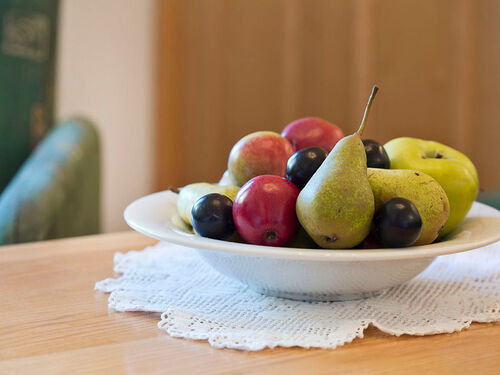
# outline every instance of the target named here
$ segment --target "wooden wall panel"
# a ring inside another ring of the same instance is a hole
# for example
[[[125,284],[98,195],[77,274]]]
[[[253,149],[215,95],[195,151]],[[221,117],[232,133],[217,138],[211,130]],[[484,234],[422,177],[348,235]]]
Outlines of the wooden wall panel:
[[[339,125],[348,133],[356,129],[361,119],[363,108],[373,83],[379,84],[381,89],[365,135],[383,142],[404,135],[440,141],[467,153],[479,168],[483,188],[500,186],[499,158],[492,148],[481,146],[488,140],[499,139],[500,117],[496,110],[496,102],[500,100],[499,51],[500,30],[495,15],[499,14],[498,3],[494,1],[443,0],[435,1],[404,0],[159,0],[158,75],[157,189],[199,181],[216,181],[225,169],[230,148],[242,136],[257,130],[281,130],[285,124],[296,118],[311,115],[323,117]]]
[[[265,129],[279,131],[283,119],[283,99],[284,80],[283,67],[285,22],[283,14],[284,2],[272,1],[246,1],[235,0],[222,3],[225,11],[224,28],[224,38],[219,50],[220,60],[223,65],[219,81],[223,86],[223,94],[219,99],[224,107],[216,122],[222,131],[215,157],[214,169],[212,171],[212,179],[217,178],[225,169],[229,152],[233,144],[241,137],[252,132]]]
[[[181,152],[181,140],[182,128],[180,124],[182,96],[184,96],[183,87],[182,61],[180,57],[186,45],[182,42],[180,10],[181,3],[176,1],[158,1],[157,36],[158,42],[156,72],[157,77],[155,109],[156,134],[155,141],[155,186],[158,190],[167,188],[170,184],[175,184],[182,179],[183,171],[179,164],[178,156]]]
[[[181,185],[194,181],[214,181],[225,171],[228,154],[233,144],[244,135],[257,130],[273,130],[279,132],[289,122],[298,117],[312,114],[328,118],[345,128],[349,120],[349,89],[351,76],[345,74],[351,63],[349,36],[352,31],[352,8],[349,2],[314,1],[314,7],[310,7],[302,1],[277,1],[221,0],[206,1],[190,0],[180,1],[166,0],[160,2],[159,20],[158,89],[157,188],[162,189],[170,185]]]
[[[458,45],[454,44],[456,30],[452,27],[455,11],[450,11],[453,0],[436,2],[413,0],[392,1],[388,0],[377,1],[374,15],[374,25],[372,42],[375,46],[374,55],[370,57],[370,63],[375,66],[374,80],[380,85],[381,89],[374,111],[374,126],[367,127],[367,135],[383,142],[395,137],[404,136],[411,136],[440,141],[451,144],[455,134],[451,133],[456,84],[453,77],[457,69]]]
[[[285,119],[287,123],[299,117],[312,116],[318,116],[329,120],[347,131],[354,129],[355,125],[351,123],[349,107],[350,101],[350,91],[352,76],[348,74],[352,63],[351,44],[353,32],[353,5],[347,1],[316,0],[312,2],[304,2],[302,15],[303,19],[302,41],[302,67],[300,79],[301,83],[299,94],[300,100],[297,111],[293,117]]]
[[[477,49],[475,77],[475,105],[473,113],[473,124],[469,139],[473,148],[473,158],[478,170],[482,187],[486,189],[495,187],[500,190],[500,64],[500,25],[499,21],[500,11],[500,2],[493,0],[479,2],[478,10]]]

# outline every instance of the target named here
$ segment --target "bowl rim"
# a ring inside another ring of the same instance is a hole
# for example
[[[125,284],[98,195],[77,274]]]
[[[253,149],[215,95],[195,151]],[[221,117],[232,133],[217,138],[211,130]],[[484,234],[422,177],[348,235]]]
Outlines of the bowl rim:
[[[498,233],[484,239],[473,242],[463,242],[452,239],[432,244],[405,248],[379,249],[309,249],[282,247],[277,247],[231,242],[206,238],[185,232],[168,223],[169,218],[165,218],[162,224],[162,230],[153,230],[135,218],[135,212],[146,204],[150,204],[156,201],[175,206],[177,193],[166,190],[144,196],[130,203],[124,211],[124,219],[131,228],[147,236],[155,239],[201,250],[214,251],[245,256],[269,257],[273,258],[318,261],[337,261],[342,262],[365,261],[378,261],[425,258],[455,253],[480,248],[500,240],[500,211],[487,205],[477,202],[473,202],[473,207],[480,208],[487,211],[491,216],[481,216],[480,218],[487,221],[494,220],[494,224],[499,226]],[[463,232],[459,230],[456,234]]]

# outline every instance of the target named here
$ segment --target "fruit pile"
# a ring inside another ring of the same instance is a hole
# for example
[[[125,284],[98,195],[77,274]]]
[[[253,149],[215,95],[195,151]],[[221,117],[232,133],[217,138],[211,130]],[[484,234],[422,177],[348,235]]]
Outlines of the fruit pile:
[[[393,139],[383,146],[375,141],[361,139],[371,105],[378,88],[374,87],[366,108],[360,128],[356,133],[344,137],[340,128],[322,119],[309,117],[296,120],[285,127],[281,134],[269,131],[260,131],[246,136],[237,142],[230,152],[227,171],[219,184],[195,183],[182,188],[177,200],[177,210],[180,216],[198,235],[215,239],[244,242],[258,245],[337,249],[358,248],[394,248],[429,244],[451,232],[466,215],[475,199],[478,188],[478,177],[475,167],[464,154],[440,143],[405,137]]]

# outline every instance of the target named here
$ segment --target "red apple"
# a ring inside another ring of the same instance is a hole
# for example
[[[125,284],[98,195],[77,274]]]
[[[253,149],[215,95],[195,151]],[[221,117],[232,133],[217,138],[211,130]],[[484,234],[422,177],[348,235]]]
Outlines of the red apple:
[[[310,147],[320,147],[329,152],[332,150],[335,145],[344,135],[341,129],[325,120],[315,117],[306,117],[294,121],[287,125],[282,132],[281,135],[289,140],[297,152],[298,150]]]
[[[239,140],[233,147],[230,153],[228,163],[228,170],[230,178],[235,185],[241,186],[254,177],[267,174],[280,176],[284,177],[286,173],[286,165],[289,158],[294,153],[294,149],[288,140],[277,133],[269,131],[259,131],[248,135]]]
[[[282,177],[271,175],[263,175],[254,178],[247,182],[238,192],[233,203],[233,220],[238,231],[245,241],[251,244],[273,246],[282,246],[288,243],[298,230],[299,225],[295,209],[296,202],[299,192],[298,188],[294,184]]]

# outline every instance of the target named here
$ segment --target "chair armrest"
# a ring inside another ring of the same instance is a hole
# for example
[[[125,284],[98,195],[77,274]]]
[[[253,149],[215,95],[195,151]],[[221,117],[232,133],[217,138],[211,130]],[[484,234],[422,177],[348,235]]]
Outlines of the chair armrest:
[[[100,149],[97,131],[91,122],[81,119],[73,119],[56,126],[36,148],[0,196],[0,244],[15,243],[97,233],[99,232],[100,188]]]

